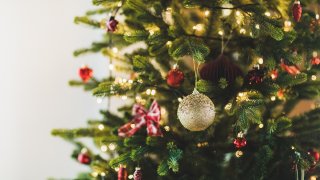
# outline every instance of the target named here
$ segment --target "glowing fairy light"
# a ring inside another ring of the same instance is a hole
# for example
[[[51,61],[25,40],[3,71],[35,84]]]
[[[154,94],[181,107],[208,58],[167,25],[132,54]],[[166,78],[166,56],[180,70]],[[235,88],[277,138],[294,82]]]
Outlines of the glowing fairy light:
[[[221,37],[222,36],[224,35],[224,31],[220,30],[219,29],[218,33]]]
[[[261,130],[264,126],[265,125],[261,123],[260,125],[259,123],[259,127]]]
[[[151,94],[153,97],[156,93],[156,90],[152,89],[154,90],[151,90]]]
[[[263,58],[258,58],[258,62],[259,64],[263,64],[264,61]]]
[[[102,131],[103,129],[104,131],[104,126],[105,125],[102,124],[98,125],[98,129]]]
[[[255,27],[256,29],[260,29],[260,25],[258,24],[256,24]]]
[[[101,149],[101,151],[105,152],[109,149],[108,148],[106,145],[102,145],[100,149]]]
[[[270,100],[271,98],[271,101],[275,101],[276,100],[276,96],[271,96]]]
[[[147,95],[150,95],[151,93],[151,89],[147,89],[146,92]]]
[[[108,146],[111,151],[114,151],[116,149],[116,145],[114,143],[110,143],[112,144],[108,144],[110,145]]]
[[[241,33],[239,34],[245,34],[246,32],[247,31],[243,28],[241,28],[239,32]]]
[[[200,31],[202,31],[204,29],[204,25],[202,24],[198,24],[194,26],[193,25],[193,30]]]
[[[264,16],[270,17],[271,15],[272,14],[268,11],[264,13],[266,15]]]
[[[209,10],[205,10],[207,11],[204,11],[204,14],[207,18],[210,14],[210,11]]]
[[[119,51],[117,47],[113,47],[112,49],[113,53],[118,53],[118,51]]]
[[[317,76],[316,75],[312,75],[311,78],[311,80],[315,81],[316,79],[317,81]]]

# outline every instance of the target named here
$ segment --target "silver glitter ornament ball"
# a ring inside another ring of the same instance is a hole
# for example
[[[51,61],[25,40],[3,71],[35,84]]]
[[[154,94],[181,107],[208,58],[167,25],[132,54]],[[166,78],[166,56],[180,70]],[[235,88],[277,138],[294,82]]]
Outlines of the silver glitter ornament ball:
[[[215,116],[215,107],[213,103],[210,98],[209,98],[205,95],[200,93],[195,89],[193,93],[187,96],[180,102],[177,113],[179,119],[182,125],[187,129],[191,131],[201,131],[206,129],[213,123]]]

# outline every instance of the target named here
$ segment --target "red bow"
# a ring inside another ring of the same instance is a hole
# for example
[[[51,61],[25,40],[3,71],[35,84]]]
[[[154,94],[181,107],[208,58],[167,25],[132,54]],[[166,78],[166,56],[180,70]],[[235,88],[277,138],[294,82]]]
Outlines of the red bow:
[[[290,74],[292,75],[296,75],[301,73],[297,65],[289,65],[285,64],[284,60],[282,58],[281,60],[281,64],[280,64],[283,70],[284,70]]]
[[[159,123],[161,114],[160,111],[160,107],[156,101],[154,100],[149,109],[150,110],[147,110],[142,106],[136,103],[133,107],[133,113],[134,117],[132,121],[124,125],[118,129],[118,135],[121,137],[129,137],[135,134],[142,126],[146,125],[147,127],[147,132],[149,136],[162,136],[162,133],[159,127]]]

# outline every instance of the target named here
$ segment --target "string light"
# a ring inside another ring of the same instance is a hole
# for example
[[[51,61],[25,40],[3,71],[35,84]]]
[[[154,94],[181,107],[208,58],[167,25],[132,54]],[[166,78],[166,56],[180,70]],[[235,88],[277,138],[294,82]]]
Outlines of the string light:
[[[222,36],[224,35],[224,32],[221,30],[219,30],[218,33],[221,37]]]
[[[100,104],[102,103],[103,99],[99,97],[99,98],[96,99],[97,103]]]
[[[229,103],[225,105],[224,109],[226,110],[230,110],[232,107],[232,103]]]
[[[263,58],[259,57],[261,58],[258,58],[258,62],[259,64],[263,64],[264,61]]]
[[[317,57],[318,55],[317,51],[313,51],[312,55],[313,57]]]
[[[151,93],[151,89],[147,89],[146,92],[147,95],[150,95]]]
[[[170,131],[170,127],[169,126],[166,126],[164,127],[165,131],[168,131],[166,132]]]
[[[183,100],[180,96],[178,99],[178,102],[181,102]]]
[[[117,47],[113,47],[112,49],[113,53],[118,53],[118,51],[119,51]]]
[[[320,18],[320,15],[318,14],[316,14],[315,17],[317,20]]]
[[[198,24],[194,26],[193,25],[193,30],[200,31],[202,31],[204,29],[204,25],[202,24]]]
[[[106,145],[102,145],[104,146],[101,146],[100,150],[101,148],[101,151],[105,152],[109,149],[108,148]]]
[[[105,172],[101,172],[100,175],[104,177],[105,175],[106,177],[106,173]]]
[[[275,96],[271,96],[270,100],[271,98],[271,101],[275,101],[276,99],[276,97]]]
[[[241,14],[241,12],[240,11],[236,11],[235,15],[236,13],[236,16],[240,16]]]
[[[230,15],[232,12],[232,10],[230,9],[223,9],[222,12],[222,16],[225,17],[230,16]],[[233,8],[233,5],[229,3],[226,3],[221,6],[224,8]]]
[[[205,10],[207,11],[204,11],[204,14],[207,18],[210,14],[210,11],[209,10]]]
[[[258,24],[256,24],[255,27],[256,29],[260,29],[260,25]]]
[[[239,92],[237,98],[236,96],[236,101],[239,102],[249,101],[248,94],[247,92]]]
[[[237,150],[239,151],[236,151],[235,155],[237,158],[241,158],[239,157],[243,156],[243,152],[241,150]]]
[[[119,167],[116,167],[115,170],[117,173],[119,171]]]
[[[172,45],[172,41],[167,41],[166,45],[169,47],[173,46]]]
[[[102,131],[103,129],[104,131],[104,125],[103,124],[99,124],[98,127],[98,129]]]
[[[310,180],[317,180],[317,176],[310,176]]]
[[[114,69],[114,65],[113,64],[109,64],[109,70],[113,70]]]
[[[114,151],[116,149],[116,145],[114,143],[110,143],[109,146],[108,146],[111,151]]]
[[[292,30],[292,22],[288,20],[287,20],[285,21],[284,22],[284,31],[287,32]]]
[[[131,124],[130,126],[133,130],[135,128],[135,124]]]
[[[123,100],[126,100],[128,97],[125,95],[121,96],[122,101]]]
[[[271,15],[272,14],[268,11],[264,13],[266,15],[264,16],[270,17]]]
[[[312,75],[311,78],[311,80],[315,81],[316,79],[317,81],[317,76],[316,75]]]
[[[245,34],[246,32],[247,31],[243,28],[241,28],[239,32],[241,33],[239,34]]]
[[[296,148],[293,146],[291,146],[291,149],[294,150]]]
[[[90,174],[94,177],[97,177],[99,174],[97,172],[93,172]]]
[[[155,33],[153,30],[149,30],[149,34],[152,35]]]
[[[134,176],[132,174],[128,176],[129,179],[133,179]]]
[[[156,93],[156,90],[152,89],[154,90],[151,90],[151,94],[153,97]]]
[[[128,79],[128,83],[132,84],[133,82],[134,81],[130,79],[129,81]]]
[[[264,126],[265,125],[261,123],[260,125],[259,123],[259,127],[261,130]]]

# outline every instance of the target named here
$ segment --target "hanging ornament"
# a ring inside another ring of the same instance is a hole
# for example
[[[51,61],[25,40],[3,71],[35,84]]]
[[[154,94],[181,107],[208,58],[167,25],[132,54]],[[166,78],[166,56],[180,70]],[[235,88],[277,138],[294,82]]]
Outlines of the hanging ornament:
[[[200,71],[200,77],[205,80],[211,81],[214,84],[218,84],[221,78],[225,78],[227,80],[228,84],[232,84],[236,79],[237,77],[241,77],[244,75],[243,74],[240,68],[231,61],[227,56],[221,55],[216,59],[211,61],[205,64],[204,65]]]
[[[89,81],[92,77],[93,76],[93,72],[92,69],[88,68],[90,67],[84,66],[80,68],[78,72],[80,77],[83,81],[85,83]]]
[[[114,16],[111,16],[109,20],[106,22],[107,30],[108,32],[112,32],[116,31],[118,23],[119,23],[115,18]]]
[[[176,88],[180,87],[184,80],[184,73],[177,68],[179,67],[174,66],[174,68],[169,71],[167,77],[167,84],[172,87]]]
[[[255,84],[259,84],[263,82],[264,78],[266,73],[265,68],[260,68],[260,66],[258,65],[253,68],[253,69],[249,71],[246,77],[246,82],[251,85]]]
[[[310,150],[309,149],[308,154],[314,158],[315,162],[318,162],[320,159],[320,153],[316,151],[312,150]]]
[[[209,98],[205,95],[200,93],[195,89],[192,94],[191,94],[187,96],[180,102],[177,113],[179,119],[182,125],[187,129],[191,131],[200,131],[204,130],[210,126],[213,122],[215,117],[215,107],[213,103],[210,98]]]
[[[277,69],[273,70],[270,72],[271,79],[273,80],[277,79],[279,74]]]
[[[302,7],[299,0],[295,0],[295,1],[292,8],[292,13],[295,21],[298,22],[300,21],[302,14]]]
[[[127,171],[126,166],[122,165],[120,165],[118,173],[118,180],[127,180],[128,176],[128,172]]]
[[[142,180],[142,172],[140,167],[136,167],[135,170],[134,175],[133,173],[134,179],[135,180]]]
[[[241,132],[239,132],[237,136],[238,137],[234,139],[233,143],[237,149],[239,149],[246,146],[247,142],[245,138],[243,137],[243,133]]]
[[[301,73],[300,70],[297,65],[287,65],[283,59],[281,59],[281,65],[280,63],[281,68],[291,75],[296,75]]]
[[[83,164],[90,164],[91,160],[90,154],[89,154],[88,150],[84,148],[85,149],[82,149],[80,153],[79,153],[77,158],[78,162],[82,163]]]
[[[320,63],[320,57],[319,57],[317,52],[315,50],[313,53],[313,56],[311,60],[311,64],[314,65],[319,65]]]
[[[133,113],[134,117],[132,121],[124,125],[118,129],[118,135],[121,137],[130,137],[133,135],[140,129],[144,126],[147,126],[147,132],[149,136],[162,136],[162,132],[161,132],[159,123],[161,115],[160,107],[156,101],[154,100],[149,109],[150,110],[146,110],[143,106],[139,104],[135,104],[133,107]]]

